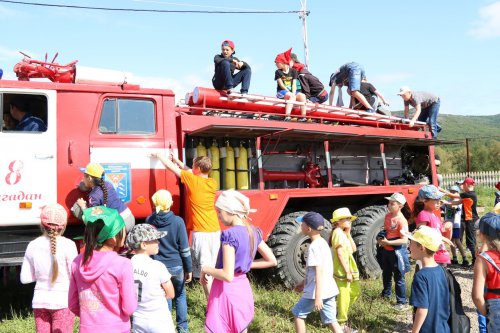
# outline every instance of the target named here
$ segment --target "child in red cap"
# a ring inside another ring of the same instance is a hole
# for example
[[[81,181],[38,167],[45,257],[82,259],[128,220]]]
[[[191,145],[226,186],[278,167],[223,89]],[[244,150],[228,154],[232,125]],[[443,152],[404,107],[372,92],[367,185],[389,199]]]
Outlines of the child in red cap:
[[[251,75],[251,67],[246,63],[233,56],[235,52],[235,45],[233,41],[229,40],[224,40],[221,45],[221,54],[215,55],[214,59],[215,69],[214,75],[212,81],[214,88],[218,90],[225,90],[229,95],[238,84],[242,84],[240,92],[243,94],[247,94],[249,90]],[[235,70],[239,71],[235,74]]]
[[[291,102],[295,101],[302,102],[306,102],[306,95],[302,93],[297,93],[297,85],[298,73],[295,69],[290,67],[291,56],[291,47],[290,49],[277,55],[275,59],[275,64],[278,69],[275,72],[275,81],[277,81],[277,96],[278,98],[287,100]],[[293,103],[287,103],[285,108],[286,120],[293,120],[290,116],[293,107]],[[301,110],[301,114],[304,118],[306,114],[306,105],[305,104],[300,106]]]
[[[76,246],[74,242],[62,236],[65,230],[67,222],[67,212],[60,204],[53,204],[43,207],[41,214],[41,227],[43,235],[30,242],[28,245],[22,265],[20,279],[23,284],[36,282],[32,303],[34,312],[36,332],[55,332],[68,333],[73,332],[74,316],[68,308],[68,293],[70,281],[70,266],[77,254]]]

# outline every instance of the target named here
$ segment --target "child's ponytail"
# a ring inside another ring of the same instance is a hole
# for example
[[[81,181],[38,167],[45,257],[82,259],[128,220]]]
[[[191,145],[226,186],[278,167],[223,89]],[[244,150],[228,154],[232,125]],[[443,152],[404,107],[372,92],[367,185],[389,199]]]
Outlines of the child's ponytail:
[[[47,228],[49,229],[46,230],[48,236],[50,240],[50,246],[52,258],[52,272],[51,283],[53,284],[57,280],[58,274],[58,265],[56,253],[57,247],[57,241],[56,237],[58,236],[58,232],[56,230]]]
[[[97,240],[98,235],[105,223],[101,220],[98,220],[94,223],[87,223],[85,230],[84,238],[85,248],[83,260],[83,265],[88,264],[92,258],[93,252],[98,245]]]
[[[102,178],[93,177],[94,179],[95,184],[101,188],[103,193],[103,205],[106,206],[107,206],[108,200],[108,192],[106,187],[104,178],[104,174],[103,173]]]

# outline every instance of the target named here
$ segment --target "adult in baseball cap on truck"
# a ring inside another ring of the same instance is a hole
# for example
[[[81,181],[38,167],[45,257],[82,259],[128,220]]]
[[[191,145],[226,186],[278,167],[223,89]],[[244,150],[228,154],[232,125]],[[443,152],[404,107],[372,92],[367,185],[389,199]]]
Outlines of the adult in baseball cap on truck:
[[[221,54],[215,55],[214,60],[215,70],[212,82],[215,89],[220,90],[225,90],[229,95],[238,84],[242,84],[240,92],[243,94],[247,94],[249,90],[251,77],[251,69],[248,63],[244,62],[233,56],[235,52],[235,45],[233,41],[229,40],[224,40],[221,45]],[[235,74],[235,70],[240,70]]]

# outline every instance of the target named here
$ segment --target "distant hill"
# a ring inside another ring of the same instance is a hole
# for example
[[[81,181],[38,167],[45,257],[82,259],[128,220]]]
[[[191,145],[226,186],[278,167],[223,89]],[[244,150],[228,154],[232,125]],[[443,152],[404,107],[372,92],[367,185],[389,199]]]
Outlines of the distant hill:
[[[443,128],[442,132],[440,133],[439,138],[443,139],[454,140],[469,138],[487,138],[500,140],[500,114],[489,116],[463,116],[446,114],[438,115],[438,122]]]

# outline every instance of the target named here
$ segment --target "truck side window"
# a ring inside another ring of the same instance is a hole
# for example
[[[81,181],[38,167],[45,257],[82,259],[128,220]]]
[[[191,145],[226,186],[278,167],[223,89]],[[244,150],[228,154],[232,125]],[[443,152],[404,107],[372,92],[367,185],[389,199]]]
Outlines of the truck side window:
[[[1,99],[2,121],[2,131],[31,132],[43,132],[47,131],[47,116],[48,112],[47,105],[47,96],[31,94],[3,94]]]
[[[125,134],[154,134],[156,130],[155,121],[155,106],[152,100],[127,99],[123,98],[108,98],[104,100],[99,125],[99,131],[102,133]]]

